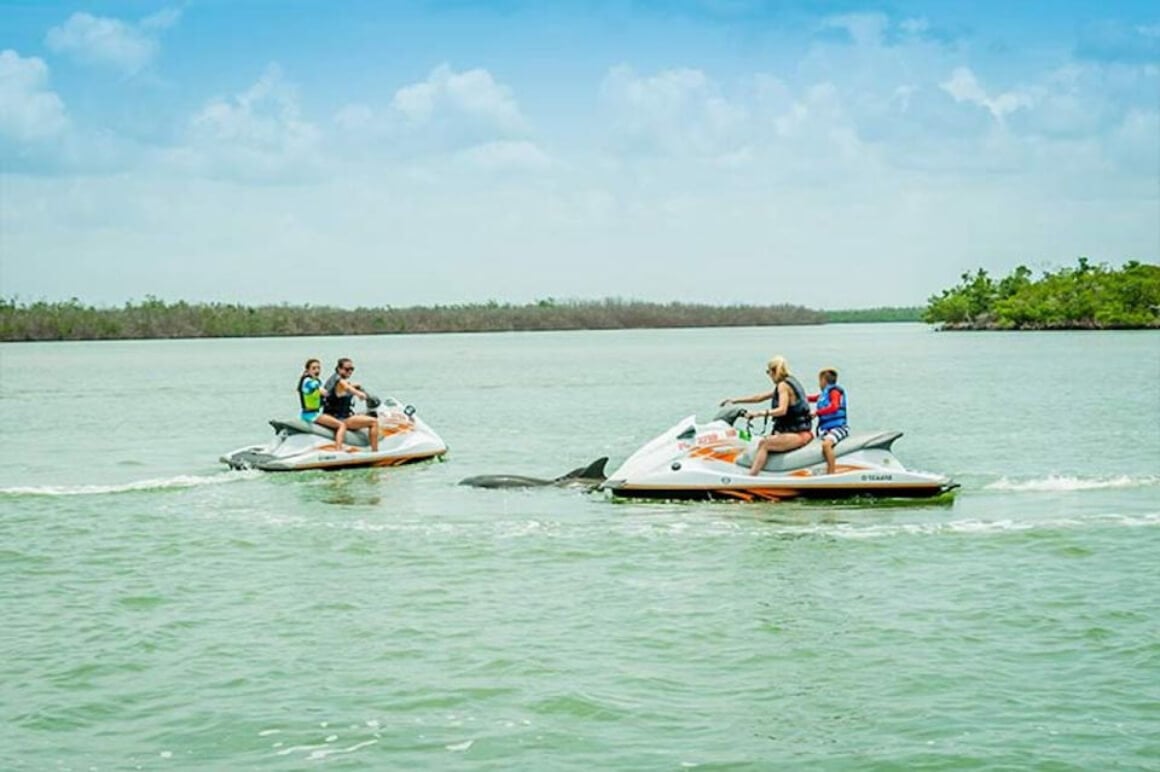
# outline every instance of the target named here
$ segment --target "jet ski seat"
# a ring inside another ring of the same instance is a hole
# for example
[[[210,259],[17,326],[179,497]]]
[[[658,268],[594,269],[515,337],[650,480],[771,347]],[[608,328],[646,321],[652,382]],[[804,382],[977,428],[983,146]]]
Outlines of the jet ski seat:
[[[785,453],[770,453],[763,469],[769,472],[785,472],[824,463],[821,441],[815,438],[805,446]],[[894,442],[904,434],[898,431],[885,432],[858,432],[852,433],[835,447],[836,456],[840,458],[844,455],[863,449],[880,449],[889,451]],[[746,451],[737,459],[736,464],[748,468],[753,458],[750,452]]]
[[[301,433],[310,433],[334,441],[335,430],[313,423],[307,423],[299,419],[290,419],[288,420],[270,420],[269,423],[276,432]],[[344,438],[345,444],[362,447],[369,447],[369,438],[366,430],[348,430]]]

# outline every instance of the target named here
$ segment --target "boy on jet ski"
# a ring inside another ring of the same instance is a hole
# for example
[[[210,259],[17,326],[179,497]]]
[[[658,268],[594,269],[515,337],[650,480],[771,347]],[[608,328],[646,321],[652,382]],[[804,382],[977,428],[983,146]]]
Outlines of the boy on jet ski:
[[[822,440],[822,450],[826,463],[826,474],[834,474],[836,470],[836,460],[834,446],[849,436],[849,428],[847,423],[845,389],[837,384],[838,372],[834,367],[825,367],[818,373],[820,393],[808,397],[809,403],[816,403],[814,414],[818,420],[816,435]]]
[[[368,397],[359,384],[353,383],[349,380],[355,369],[352,360],[344,357],[337,360],[335,371],[330,377],[323,388],[324,393],[323,412],[342,423],[343,429],[341,434],[336,434],[336,443],[340,445],[346,429],[367,429],[372,452],[378,452],[379,434],[379,424],[377,418],[367,415],[357,415],[353,413],[353,400],[356,396],[366,401]]]

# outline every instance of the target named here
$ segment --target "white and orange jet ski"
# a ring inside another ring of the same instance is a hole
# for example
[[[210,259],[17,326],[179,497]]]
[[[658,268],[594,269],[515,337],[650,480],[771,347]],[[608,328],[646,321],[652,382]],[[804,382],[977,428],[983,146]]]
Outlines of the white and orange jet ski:
[[[439,436],[416,415],[414,406],[405,406],[393,398],[380,399],[370,394],[366,412],[377,416],[379,424],[379,446],[377,451],[371,451],[367,430],[347,431],[342,449],[335,445],[334,430],[298,419],[269,420],[276,436],[267,444],[243,447],[221,457],[221,461],[236,469],[257,469],[269,471],[329,470],[366,467],[395,466],[443,456],[447,451],[447,446]]]
[[[853,432],[835,447],[837,465],[835,474],[827,474],[819,439],[788,453],[771,453],[763,470],[753,477],[747,473],[761,435],[753,432],[744,408],[728,407],[707,423],[697,424],[695,416],[689,416],[636,451],[599,486],[617,497],[675,499],[733,499],[745,501],[772,501],[802,498],[837,499],[857,497],[902,498],[936,497],[959,487],[946,476],[909,470],[893,455],[892,446],[903,432]],[[741,418],[746,419],[742,429],[733,425]]]

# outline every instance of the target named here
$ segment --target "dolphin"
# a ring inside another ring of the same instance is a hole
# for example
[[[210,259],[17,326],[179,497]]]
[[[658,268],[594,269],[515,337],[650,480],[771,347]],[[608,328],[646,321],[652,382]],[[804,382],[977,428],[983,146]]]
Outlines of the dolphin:
[[[505,474],[473,476],[460,481],[460,485],[492,489],[542,487],[552,486],[557,487],[580,488],[590,490],[595,488],[607,479],[605,468],[608,461],[608,457],[601,457],[585,467],[576,468],[554,479],[547,479]]]

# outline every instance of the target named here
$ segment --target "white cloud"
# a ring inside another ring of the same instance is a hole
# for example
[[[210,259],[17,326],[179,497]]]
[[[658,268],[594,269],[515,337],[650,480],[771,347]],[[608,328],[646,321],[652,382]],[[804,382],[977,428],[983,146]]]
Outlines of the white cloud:
[[[187,167],[188,171],[218,176],[263,179],[289,179],[316,174],[320,163],[319,150],[321,134],[317,127],[302,117],[296,88],[285,80],[279,67],[272,64],[251,87],[234,97],[212,99],[191,119],[188,132],[188,144],[167,154],[169,163]]]
[[[855,45],[864,46],[880,46],[885,33],[889,26],[889,19],[882,13],[853,13],[828,17],[822,20],[821,27],[844,30]],[[916,26],[921,23],[916,20],[908,20],[903,23],[903,29],[909,32],[921,32],[926,26]]]
[[[159,34],[177,23],[181,17],[178,9],[165,9],[134,23],[128,23],[115,18],[94,16],[83,12],[74,13],[64,24],[51,28],[46,37],[46,44],[54,53],[71,55],[82,62],[112,67],[130,75],[140,72],[152,62],[160,50]]]
[[[174,26],[180,21],[181,15],[181,10],[177,8],[166,8],[142,19],[138,25],[142,30],[151,31],[162,31],[170,28]]]
[[[538,171],[552,167],[552,160],[534,143],[524,140],[502,140],[480,144],[469,149],[460,154],[464,159],[483,169],[492,171],[505,170],[515,170]]]
[[[729,97],[702,71],[688,68],[669,70],[648,76],[640,75],[627,66],[612,67],[602,84],[601,93],[613,110],[614,146],[621,161],[668,159],[691,174],[693,166],[704,161],[710,166],[701,173],[725,170],[745,177],[813,182],[833,174],[838,165],[849,172],[872,167],[875,161],[860,137],[839,89],[829,81],[794,89],[778,78],[764,73],[745,80]]]
[[[923,17],[913,17],[902,20],[898,26],[904,34],[917,37],[925,33],[930,29],[930,25],[927,19]]]
[[[400,88],[393,97],[391,107],[413,124],[422,126],[430,123],[442,114],[461,117],[485,124],[503,134],[518,134],[527,131],[526,123],[509,88],[495,80],[487,70],[478,68],[456,73],[446,63],[433,70],[425,81]]]
[[[424,80],[398,88],[388,105],[378,106],[364,102],[349,102],[333,115],[333,123],[342,140],[342,150],[348,154],[357,152],[363,160],[371,157],[413,160],[420,158],[458,159],[480,168],[545,168],[552,163],[532,139],[533,132],[511,89],[481,67],[459,72],[444,64],[433,69]]]
[[[698,69],[680,68],[662,71],[652,76],[639,75],[631,66],[619,65],[610,69],[601,85],[601,95],[614,111],[614,119],[620,139],[639,153],[661,152],[676,155],[713,156],[735,154],[744,144],[749,115],[745,107],[724,97],[716,83]]]
[[[1152,170],[1151,187],[1156,190],[1156,173],[1160,166],[1160,111],[1153,109],[1134,109],[1129,111],[1122,121],[1110,134],[1107,139],[1107,154],[1125,169]]]
[[[41,59],[33,57],[24,58],[10,48],[0,53],[0,134],[20,142],[33,142],[59,136],[68,128],[69,120],[65,106],[60,97],[48,87],[49,69]]]
[[[1004,125],[1007,116],[1017,110],[1030,106],[1032,102],[1029,95],[1015,91],[1009,91],[994,95],[989,94],[979,82],[970,68],[961,66],[955,69],[949,79],[940,84],[940,87],[954,98],[956,102],[966,102],[975,104],[988,110],[999,125]]]
[[[375,111],[370,106],[360,103],[353,103],[343,106],[334,117],[335,124],[340,128],[348,131],[357,132],[374,128],[376,121]]]

